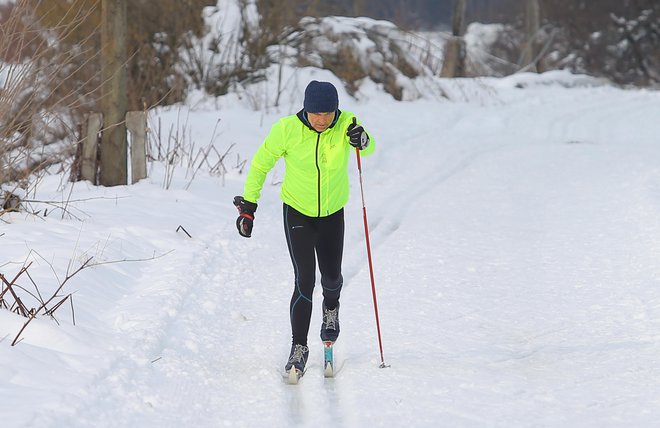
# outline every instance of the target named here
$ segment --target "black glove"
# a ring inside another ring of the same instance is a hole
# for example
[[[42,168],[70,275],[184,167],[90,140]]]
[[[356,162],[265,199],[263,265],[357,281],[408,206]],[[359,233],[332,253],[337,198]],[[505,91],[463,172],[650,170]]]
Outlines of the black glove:
[[[236,226],[240,235],[247,238],[251,237],[251,234],[253,226],[254,214],[257,209],[257,204],[247,201],[241,196],[235,196],[233,202],[239,212],[239,216],[236,221]]]
[[[349,137],[349,144],[354,147],[358,148],[359,150],[363,150],[368,146],[369,142],[369,136],[361,125],[357,125],[355,116],[352,123],[348,126],[346,135]]]

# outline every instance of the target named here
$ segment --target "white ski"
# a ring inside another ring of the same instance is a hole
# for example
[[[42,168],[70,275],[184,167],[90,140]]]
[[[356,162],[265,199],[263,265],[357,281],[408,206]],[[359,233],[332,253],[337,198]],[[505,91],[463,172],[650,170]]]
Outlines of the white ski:
[[[304,374],[305,373],[299,370],[294,367],[292,367],[288,372],[287,380],[288,384],[292,385],[296,385]]]

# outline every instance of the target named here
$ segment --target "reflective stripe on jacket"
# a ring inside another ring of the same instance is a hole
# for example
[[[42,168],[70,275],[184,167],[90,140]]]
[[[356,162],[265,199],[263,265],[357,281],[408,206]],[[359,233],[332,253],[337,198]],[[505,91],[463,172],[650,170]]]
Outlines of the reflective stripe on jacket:
[[[349,195],[348,162],[355,149],[349,144],[346,132],[355,114],[344,111],[338,111],[334,124],[323,132],[319,133],[309,126],[302,112],[282,118],[274,124],[265,140],[253,157],[245,183],[243,197],[248,201],[257,203],[267,174],[274,166],[279,158],[285,158],[285,176],[281,187],[280,196],[283,202],[305,215],[312,217],[323,217],[337,212],[347,203]],[[375,144],[370,135],[370,145],[361,151],[360,155],[369,155],[375,150]]]

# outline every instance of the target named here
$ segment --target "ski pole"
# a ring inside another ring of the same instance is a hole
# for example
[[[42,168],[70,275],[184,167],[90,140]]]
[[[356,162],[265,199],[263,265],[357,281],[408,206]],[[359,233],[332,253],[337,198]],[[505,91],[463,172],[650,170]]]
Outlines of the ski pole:
[[[373,268],[369,236],[369,232],[363,186],[363,185],[360,151],[356,147],[357,163],[362,203],[364,228],[369,269],[371,282],[373,302],[375,315],[381,361],[380,368],[384,368],[389,367],[384,361],[382,341],[379,318],[376,292]]]

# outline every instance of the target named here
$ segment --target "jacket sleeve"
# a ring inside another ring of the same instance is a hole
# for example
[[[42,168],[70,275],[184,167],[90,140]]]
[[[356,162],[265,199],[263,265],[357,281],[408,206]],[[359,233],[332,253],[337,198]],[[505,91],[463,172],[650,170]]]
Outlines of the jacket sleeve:
[[[283,156],[285,152],[283,131],[283,127],[279,121],[274,125],[266,138],[253,157],[250,166],[244,186],[244,191],[243,196],[246,201],[257,203],[263,184],[268,173],[274,166],[279,158]]]

